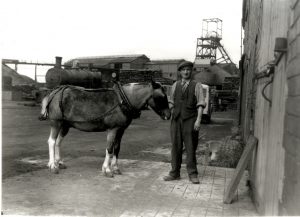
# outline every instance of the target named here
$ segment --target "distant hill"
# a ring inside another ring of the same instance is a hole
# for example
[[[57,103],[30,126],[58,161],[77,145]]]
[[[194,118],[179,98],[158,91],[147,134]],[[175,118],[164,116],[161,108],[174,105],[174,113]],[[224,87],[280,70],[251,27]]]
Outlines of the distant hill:
[[[31,85],[37,83],[32,79],[27,76],[23,75],[22,75],[18,73],[14,70],[8,66],[4,64],[2,64],[2,77],[11,77],[13,86],[18,85]]]

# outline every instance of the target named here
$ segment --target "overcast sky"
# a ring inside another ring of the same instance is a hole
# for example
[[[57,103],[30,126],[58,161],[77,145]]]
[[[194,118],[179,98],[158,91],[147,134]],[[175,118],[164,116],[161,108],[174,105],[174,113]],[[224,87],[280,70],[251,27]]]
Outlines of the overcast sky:
[[[240,57],[240,39],[242,4],[242,0],[122,0],[86,0],[82,1],[44,0],[2,0],[1,5],[0,22],[1,26],[0,47],[2,58],[10,58],[29,61],[53,62],[55,56],[62,56],[64,61],[73,58],[83,56],[93,56],[127,54],[145,54],[151,59],[159,59],[182,58],[192,61],[195,59],[197,37],[201,37],[202,27],[202,19],[209,18],[219,18],[223,20],[223,38],[222,42],[232,59],[237,64]]]

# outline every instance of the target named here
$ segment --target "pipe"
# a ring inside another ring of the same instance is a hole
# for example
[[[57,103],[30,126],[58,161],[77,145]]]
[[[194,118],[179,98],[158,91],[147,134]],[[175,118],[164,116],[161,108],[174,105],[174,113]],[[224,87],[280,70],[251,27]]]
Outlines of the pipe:
[[[267,97],[264,91],[265,91],[266,87],[270,85],[273,81],[274,77],[272,77],[270,81],[268,83],[267,82],[263,88],[261,93],[264,99],[268,101],[270,104],[271,107],[272,105],[272,100]]]
[[[268,77],[272,74],[274,74],[275,68],[274,64],[269,64],[269,66],[265,69],[254,76],[253,80],[257,80],[263,78]]]
[[[285,53],[281,53],[276,57],[275,62],[276,67],[283,56],[284,54]]]

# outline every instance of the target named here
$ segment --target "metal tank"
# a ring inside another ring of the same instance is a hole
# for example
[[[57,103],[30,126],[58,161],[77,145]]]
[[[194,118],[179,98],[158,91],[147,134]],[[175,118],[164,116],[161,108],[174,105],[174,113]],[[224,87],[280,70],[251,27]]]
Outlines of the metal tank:
[[[72,85],[79,86],[87,88],[98,88],[112,86],[108,84],[111,81],[116,77],[116,72],[110,69],[106,69],[94,71],[92,71],[87,68],[67,68],[63,69],[61,66],[62,58],[60,57],[56,57],[56,62],[54,68],[49,69],[46,74],[46,87],[51,89],[56,87],[60,85]]]

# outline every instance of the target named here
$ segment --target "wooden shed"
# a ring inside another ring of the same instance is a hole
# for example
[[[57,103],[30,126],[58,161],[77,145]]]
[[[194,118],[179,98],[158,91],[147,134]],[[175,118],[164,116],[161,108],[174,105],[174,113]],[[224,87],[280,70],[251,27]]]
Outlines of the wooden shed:
[[[241,74],[241,103],[240,122],[244,141],[253,133],[258,139],[258,145],[253,154],[250,165],[250,183],[255,204],[260,214],[267,215],[300,215],[300,108],[300,10],[300,0],[244,0],[242,22],[244,30],[244,53],[240,62]]]
[[[164,78],[171,79],[175,81],[178,79],[178,71],[177,69],[178,67],[181,62],[186,61],[183,59],[167,59],[163,60],[153,60],[145,65],[145,68],[152,70],[158,70],[162,71],[162,74]]]

